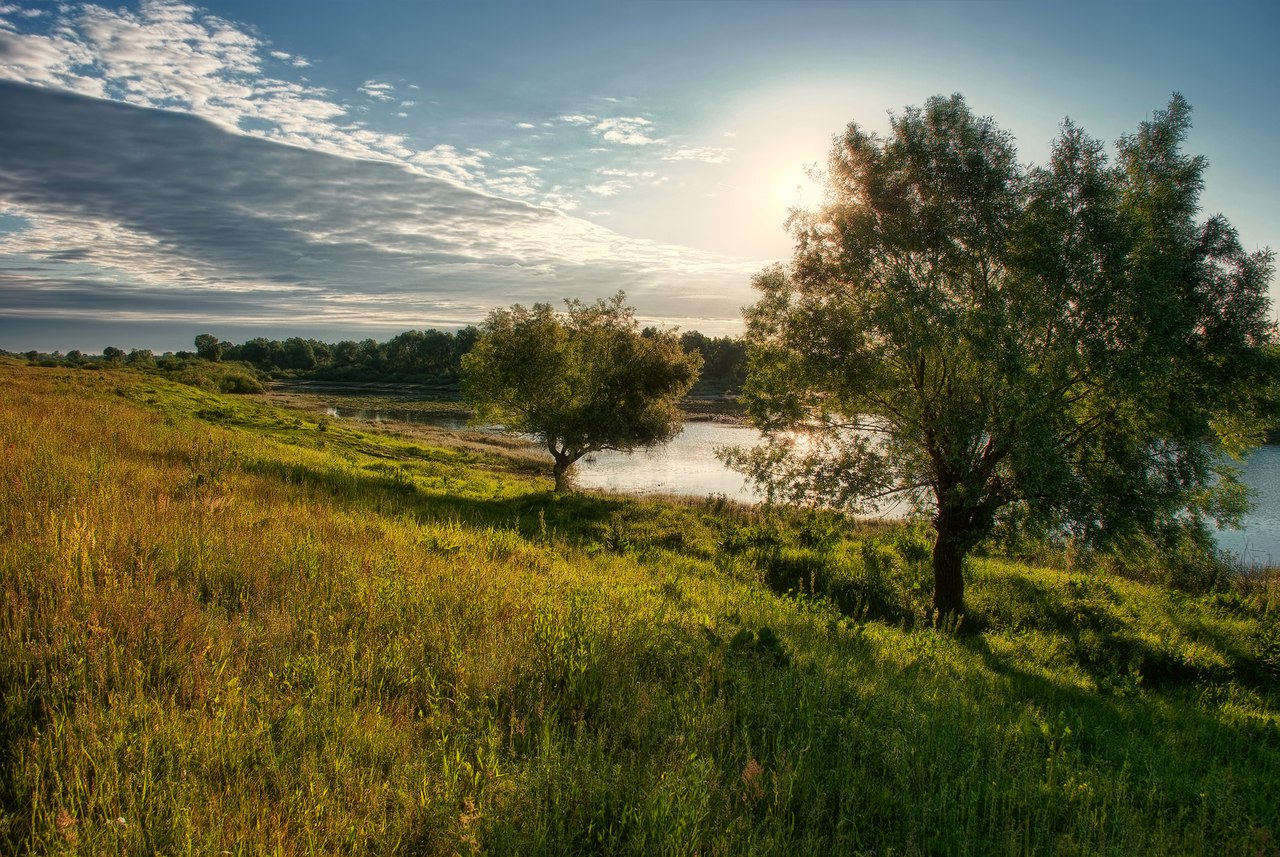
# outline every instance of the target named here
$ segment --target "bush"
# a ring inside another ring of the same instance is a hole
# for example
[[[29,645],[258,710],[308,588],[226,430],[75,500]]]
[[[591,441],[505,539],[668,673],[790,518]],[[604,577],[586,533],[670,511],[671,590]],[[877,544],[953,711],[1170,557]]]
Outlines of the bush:
[[[178,359],[158,360],[157,369],[173,381],[213,392],[233,394],[246,394],[261,393],[266,390],[254,369],[243,363],[215,363],[194,358]]]
[[[1229,586],[1232,578],[1231,568],[1218,555],[1212,537],[1204,527],[1190,523],[1182,523],[1154,536],[1135,536],[1120,541],[1102,561],[1103,566],[1125,577],[1143,582],[1160,584],[1192,594],[1201,594],[1221,590]]]
[[[266,392],[263,384],[255,378],[246,374],[235,373],[226,375],[220,379],[219,386],[220,392],[232,394],[252,394]]]

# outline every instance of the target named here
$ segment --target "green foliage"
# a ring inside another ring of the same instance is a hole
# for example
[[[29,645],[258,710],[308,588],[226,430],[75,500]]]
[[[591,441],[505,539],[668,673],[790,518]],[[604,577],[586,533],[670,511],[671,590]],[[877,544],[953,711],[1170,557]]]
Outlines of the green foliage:
[[[1230,588],[1233,570],[1218,556],[1212,535],[1203,529],[1180,522],[1153,533],[1133,536],[1120,541],[1100,560],[1118,573],[1134,579],[1154,582],[1196,594],[1200,594]]]
[[[153,352],[149,349],[132,349],[124,360],[125,364],[131,367],[143,369],[154,368],[156,364]]]
[[[197,354],[201,359],[213,362],[217,362],[222,359],[224,349],[218,337],[206,332],[195,337],[194,344]]]
[[[210,362],[224,361],[251,369],[250,375],[348,383],[365,382],[412,385],[419,396],[444,401],[458,400],[462,356],[469,352],[480,335],[479,327],[467,326],[453,332],[433,329],[405,331],[382,343],[372,339],[332,343],[296,337],[273,341],[260,336],[238,345],[211,334],[198,335],[195,356]],[[694,330],[679,335],[685,353],[701,355],[704,367],[689,395],[716,400],[698,403],[717,412],[737,406],[729,397],[739,392],[745,379],[746,357],[744,340],[732,337],[708,337]],[[32,351],[22,354],[29,362],[47,367],[70,364],[96,371],[104,360],[73,350],[64,355]],[[155,368],[157,357],[148,349],[134,349],[127,354],[111,350],[126,365],[143,369]],[[158,359],[166,365],[186,364],[191,352],[167,353]],[[222,390],[226,392],[256,392],[248,382],[236,380],[239,390]],[[642,335],[657,335],[657,328],[646,328]],[[190,377],[206,377],[197,369]]]
[[[298,337],[276,340],[257,337],[239,345],[227,342],[220,343],[223,359],[246,362],[260,371],[291,377],[302,377],[333,381],[430,382],[440,386],[443,398],[456,398],[458,394],[457,381],[461,357],[472,347],[477,334],[476,327],[468,326],[454,332],[431,329],[406,331],[383,343],[369,338],[359,342],[348,340],[332,343]]]
[[[824,603],[839,614],[852,619],[881,621],[897,626],[911,627],[932,622],[931,609],[927,601],[929,543],[920,526],[898,526],[882,532],[866,531],[851,533],[848,524],[832,513],[809,513],[750,523],[731,531],[722,543],[723,551],[745,562],[759,580],[775,592],[800,599]]]
[[[641,333],[621,291],[613,299],[589,304],[569,300],[563,316],[546,304],[495,311],[483,325],[479,339],[462,361],[464,395],[474,409],[474,423],[499,423],[509,431],[531,435],[553,456],[556,491],[567,489],[569,469],[584,456],[601,450],[628,450],[668,441],[678,433],[684,420],[676,403],[696,381],[699,358],[683,352],[673,332]]]
[[[211,361],[206,358],[192,359],[162,358],[152,369],[174,381],[213,392],[237,394],[255,394],[265,392],[265,387],[253,368],[241,363]]]
[[[903,499],[930,509],[934,530],[935,607],[944,614],[963,610],[964,558],[1008,515],[1037,530],[1101,546],[1237,518],[1243,508],[1230,458],[1258,441],[1273,418],[1277,374],[1268,355],[1272,336],[1267,293],[1272,270],[1271,252],[1246,253],[1223,218],[1195,222],[1205,161],[1180,152],[1189,126],[1189,106],[1176,94],[1167,108],[1118,143],[1116,163],[1108,164],[1101,145],[1067,122],[1045,167],[1021,168],[1010,137],[990,119],[974,117],[960,97],[936,98],[893,119],[891,135],[883,139],[852,124],[834,146],[827,175],[829,201],[819,210],[793,216],[796,254],[790,266],[769,268],[755,279],[762,297],[747,313],[750,365],[746,396],[751,416],[772,438],[769,447],[729,458],[781,499],[869,511]]]
[[[689,330],[680,335],[681,347],[688,353],[698,352],[702,359],[701,371],[697,382],[691,392],[693,396],[730,395],[739,393],[745,383],[746,371],[746,352],[745,343],[741,338],[727,337],[709,337],[695,330]]]

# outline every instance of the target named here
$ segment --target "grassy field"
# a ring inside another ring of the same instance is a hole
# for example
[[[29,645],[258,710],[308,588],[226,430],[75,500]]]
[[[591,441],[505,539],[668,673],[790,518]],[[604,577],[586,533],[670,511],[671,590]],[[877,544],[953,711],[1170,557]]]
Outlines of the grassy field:
[[[340,422],[129,372],[28,367],[0,361],[0,853],[9,854],[1228,854],[1280,854],[1280,592],[1273,578],[1196,596],[1082,569],[1033,567],[994,557],[972,561],[969,594],[977,633],[958,635],[929,627],[928,534],[918,528],[856,525],[823,515],[549,492],[550,480],[494,448],[359,431]]]

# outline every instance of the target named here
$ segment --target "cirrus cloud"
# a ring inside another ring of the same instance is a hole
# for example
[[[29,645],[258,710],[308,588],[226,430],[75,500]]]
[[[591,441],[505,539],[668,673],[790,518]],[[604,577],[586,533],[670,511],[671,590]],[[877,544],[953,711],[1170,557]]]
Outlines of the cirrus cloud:
[[[713,164],[723,164],[729,161],[732,150],[724,148],[710,147],[679,147],[662,155],[662,160],[669,161],[698,161]]]
[[[625,145],[638,146],[653,145],[661,141],[650,136],[653,124],[650,120],[640,117],[618,117],[601,120],[594,126],[593,131],[606,141]]]

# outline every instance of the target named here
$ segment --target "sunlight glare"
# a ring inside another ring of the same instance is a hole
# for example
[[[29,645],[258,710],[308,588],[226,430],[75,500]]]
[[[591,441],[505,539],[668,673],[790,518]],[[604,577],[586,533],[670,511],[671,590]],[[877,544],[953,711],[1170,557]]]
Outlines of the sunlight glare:
[[[809,210],[816,208],[823,202],[824,192],[822,184],[812,178],[810,174],[813,170],[813,164],[792,163],[788,168],[781,172],[776,180],[774,197],[785,209],[798,208]]]

